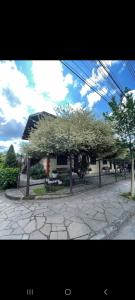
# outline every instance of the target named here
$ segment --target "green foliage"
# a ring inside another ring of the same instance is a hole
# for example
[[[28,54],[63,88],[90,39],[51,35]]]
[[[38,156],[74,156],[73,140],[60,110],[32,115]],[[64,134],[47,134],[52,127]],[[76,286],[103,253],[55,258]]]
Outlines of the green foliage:
[[[78,156],[78,161],[75,166],[75,171],[81,179],[82,178],[83,178],[88,170],[89,166],[89,156],[84,154],[82,155],[81,155],[80,160]]]
[[[0,165],[1,163],[4,164],[6,156],[4,153],[0,153]]]
[[[128,193],[123,193],[120,195],[131,200],[135,200],[135,196],[131,196],[131,192],[126,192]]]
[[[4,168],[5,167],[4,163],[0,162],[0,168]]]
[[[65,175],[66,174],[61,174],[60,176],[59,174],[59,179],[62,181],[62,185],[66,187],[70,185],[70,179],[69,174]]]
[[[122,95],[119,102],[116,101],[114,96],[112,99],[109,103],[109,105],[111,109],[111,114],[105,113],[104,116],[105,118],[111,125],[115,134],[117,134],[119,140],[123,142],[124,148],[128,147],[130,154],[132,165],[134,165],[134,159],[135,155],[134,151],[135,143],[135,104],[133,96],[133,94],[127,90],[127,87],[125,90],[125,96]],[[131,190],[132,198],[134,195],[134,174],[133,169],[132,167],[131,176]],[[128,156],[128,154],[125,155]]]
[[[126,146],[131,150],[134,144],[135,140],[135,103],[133,98],[133,94],[129,92],[127,94],[127,88],[125,91],[125,97],[121,96],[120,101],[118,102],[116,101],[114,96],[112,99],[109,103],[109,105],[111,109],[111,115],[107,114],[109,113],[104,113],[104,116],[106,120],[110,122],[112,127],[113,127],[114,132],[118,134],[118,138],[125,143]]]
[[[58,172],[56,169],[51,171],[53,172],[51,173],[57,174]]]
[[[30,176],[34,179],[41,179],[46,177],[45,171],[43,165],[40,163],[38,163],[36,164],[30,168]]]
[[[17,185],[17,180],[19,173],[19,169],[17,168],[0,168],[0,187],[1,189],[5,189],[13,187],[16,187]]]
[[[10,146],[7,152],[5,162],[5,166],[7,167],[11,167],[11,168],[15,167],[19,166],[18,165],[17,161],[16,156],[13,145],[10,145]]]

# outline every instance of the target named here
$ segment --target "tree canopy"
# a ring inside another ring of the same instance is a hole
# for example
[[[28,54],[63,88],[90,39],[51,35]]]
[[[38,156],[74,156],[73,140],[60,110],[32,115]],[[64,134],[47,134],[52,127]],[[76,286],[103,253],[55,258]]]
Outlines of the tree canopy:
[[[112,128],[117,135],[118,138],[123,142],[124,142],[127,147],[131,150],[134,145],[135,141],[135,102],[133,96],[133,94],[126,88],[124,92],[125,93],[125,97],[122,95],[119,102],[116,101],[115,97],[112,97],[112,99],[109,103],[109,105],[111,109],[111,114],[107,113],[104,113],[104,116],[107,121],[111,122]]]
[[[134,191],[134,159],[135,153],[134,149],[135,145],[135,103],[133,95],[130,91],[126,88],[124,92],[125,96],[122,95],[119,100],[120,101],[116,101],[115,97],[113,97],[109,104],[111,111],[111,113],[104,113],[104,116],[107,122],[111,124],[112,128],[112,129],[117,136],[117,140],[118,139],[122,142],[124,147],[128,147],[129,150],[132,163],[132,167],[131,186],[131,193],[133,197]]]
[[[29,139],[29,144],[26,148],[29,153],[37,152],[46,155],[61,153],[71,154],[84,153],[90,154],[94,152],[96,156],[105,156],[105,152],[110,153],[115,150],[116,144],[111,127],[103,121],[99,120],[96,120],[89,110],[80,109],[75,111],[70,108],[65,108],[65,112],[63,108],[63,113],[57,115],[57,118],[54,119],[50,117],[40,119],[36,126],[31,131]]]
[[[5,160],[5,165],[8,167],[17,167],[18,164],[17,163],[16,155],[14,149],[13,145],[10,145],[10,146],[7,152]]]

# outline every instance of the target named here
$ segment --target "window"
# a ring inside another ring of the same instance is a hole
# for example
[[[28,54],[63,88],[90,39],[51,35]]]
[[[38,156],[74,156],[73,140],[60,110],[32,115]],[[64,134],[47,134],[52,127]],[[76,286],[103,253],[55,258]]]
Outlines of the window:
[[[105,164],[107,164],[107,160],[103,159],[103,164],[107,165]]]
[[[95,158],[94,156],[90,158],[90,161],[92,165],[96,165],[96,156]]]
[[[57,158],[57,165],[67,165],[67,156],[65,155],[58,155]]]

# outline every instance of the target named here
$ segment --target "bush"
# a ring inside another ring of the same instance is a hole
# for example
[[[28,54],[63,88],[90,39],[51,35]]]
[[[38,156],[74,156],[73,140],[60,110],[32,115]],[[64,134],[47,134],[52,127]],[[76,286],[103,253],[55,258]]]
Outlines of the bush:
[[[66,175],[60,175],[59,178],[62,182],[63,185],[65,186],[69,186],[70,184],[70,179],[68,175],[64,176]]]
[[[5,166],[8,167],[14,168],[18,167],[18,163],[16,157],[16,156],[13,145],[10,145],[10,146],[7,152],[5,160]]]
[[[0,168],[0,187],[1,189],[5,189],[13,187],[17,187],[17,180],[19,173],[19,169],[17,168]]]
[[[0,162],[0,169],[4,168],[5,167],[4,163]]]
[[[59,172],[56,170],[52,170],[52,173],[57,174]]]
[[[92,171],[92,170],[91,166],[89,169],[88,167],[88,171]]]
[[[40,163],[38,163],[36,164],[30,168],[30,176],[34,179],[41,179],[46,177],[46,175],[43,165]]]

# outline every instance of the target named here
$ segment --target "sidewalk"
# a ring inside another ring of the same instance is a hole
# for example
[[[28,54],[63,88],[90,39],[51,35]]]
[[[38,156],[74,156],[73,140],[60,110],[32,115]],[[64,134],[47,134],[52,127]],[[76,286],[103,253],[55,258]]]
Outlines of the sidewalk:
[[[0,193],[0,239],[4,238],[9,239],[76,239],[110,239],[113,233],[118,231],[122,224],[131,218],[135,213],[135,201],[129,200],[119,195],[129,190],[130,186],[130,180],[124,180],[114,184],[110,184],[103,187],[84,191],[75,195],[58,199],[43,200],[19,200],[13,201],[5,198],[4,193]]]

